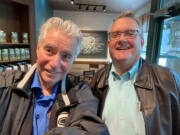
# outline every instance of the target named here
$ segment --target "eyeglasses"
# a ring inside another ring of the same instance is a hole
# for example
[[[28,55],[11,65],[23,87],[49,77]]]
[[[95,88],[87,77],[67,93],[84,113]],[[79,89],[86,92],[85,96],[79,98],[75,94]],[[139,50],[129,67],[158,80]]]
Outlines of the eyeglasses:
[[[123,32],[120,31],[110,32],[109,35],[111,39],[115,39],[119,37],[123,34],[124,34],[124,37],[127,38],[135,38],[139,32],[139,30],[127,30]]]

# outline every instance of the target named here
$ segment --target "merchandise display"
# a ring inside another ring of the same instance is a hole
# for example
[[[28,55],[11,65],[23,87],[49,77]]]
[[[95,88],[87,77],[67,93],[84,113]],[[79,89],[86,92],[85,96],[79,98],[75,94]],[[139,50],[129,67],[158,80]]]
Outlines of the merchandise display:
[[[11,42],[14,43],[18,43],[18,33],[16,32],[11,32]]]
[[[0,42],[6,42],[6,33],[4,31],[0,30]]]
[[[24,32],[22,34],[22,42],[24,43],[28,43],[28,33]]]

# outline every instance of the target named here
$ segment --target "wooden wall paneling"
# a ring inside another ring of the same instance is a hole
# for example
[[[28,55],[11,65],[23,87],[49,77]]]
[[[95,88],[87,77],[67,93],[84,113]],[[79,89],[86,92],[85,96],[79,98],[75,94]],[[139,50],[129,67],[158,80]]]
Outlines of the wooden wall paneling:
[[[29,0],[8,0],[14,2],[21,4],[26,5],[28,6],[29,4]]]
[[[18,11],[20,15],[19,17],[18,15],[19,25],[18,23],[19,27],[19,39],[22,43],[22,34],[23,32],[27,32],[28,33],[28,37],[32,36],[31,35],[29,31],[30,28],[29,27],[30,23],[29,25],[29,17],[28,6],[24,6],[24,7],[19,9]],[[21,11],[21,15],[20,13]]]
[[[0,3],[0,30],[4,30],[2,31],[6,32],[7,40],[8,43],[5,44],[11,44],[11,32],[18,32],[19,42],[22,43],[22,34],[23,32],[27,32],[28,34],[30,44],[29,49],[30,49],[31,61],[31,65],[32,63],[32,56],[37,56],[33,54],[36,52],[31,48],[36,48],[35,40],[36,42],[35,35],[35,25],[34,4],[34,0],[1,0]],[[1,44],[3,45],[2,42]],[[17,46],[18,48],[18,43]]]
[[[22,32],[28,32],[29,34],[29,30],[28,15],[28,7],[16,6],[15,8],[14,6],[10,4],[0,3],[0,10],[1,8],[0,17],[0,30],[4,30],[2,31],[6,32],[7,38],[7,42],[11,43],[11,32],[18,32],[19,42],[23,43],[22,42],[22,37],[21,39]]]
[[[36,41],[36,30],[35,15],[35,1],[33,0],[29,0],[29,26],[30,40],[31,46],[30,50],[31,60],[31,64],[34,64],[35,63],[37,58],[36,55],[36,50],[37,46]]]

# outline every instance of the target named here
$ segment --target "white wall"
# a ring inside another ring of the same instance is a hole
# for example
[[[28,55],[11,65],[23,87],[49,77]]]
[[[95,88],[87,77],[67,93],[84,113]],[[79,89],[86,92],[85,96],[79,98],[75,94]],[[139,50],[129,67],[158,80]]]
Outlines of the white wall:
[[[62,18],[66,20],[71,20],[79,26],[81,30],[91,30],[108,31],[114,19],[115,19],[120,15],[118,14],[111,14],[105,13],[89,12],[71,11],[58,10],[54,10],[53,12],[53,16],[61,17]],[[107,58],[108,59],[93,59],[93,61],[111,61],[110,59],[109,52]],[[79,59],[79,61],[84,61],[84,59]]]
[[[111,14],[105,13],[89,12],[72,11],[56,10],[54,10],[53,16],[57,16],[62,18],[65,19],[71,20],[78,25],[81,29],[82,30],[109,30],[109,28],[111,25],[114,19],[120,15],[118,14]]]
[[[53,16],[57,16],[62,18],[66,20],[71,20],[78,25],[81,29],[82,30],[106,30],[108,31],[114,19],[115,19],[121,14],[119,13],[107,13],[91,12],[73,11],[58,10],[54,10],[53,12]],[[135,12],[139,16],[150,11],[150,8],[151,4],[149,2],[148,4],[144,6]]]
[[[140,16],[146,13],[150,12],[151,4],[151,2],[149,2],[149,3],[137,10],[136,13],[137,16]]]

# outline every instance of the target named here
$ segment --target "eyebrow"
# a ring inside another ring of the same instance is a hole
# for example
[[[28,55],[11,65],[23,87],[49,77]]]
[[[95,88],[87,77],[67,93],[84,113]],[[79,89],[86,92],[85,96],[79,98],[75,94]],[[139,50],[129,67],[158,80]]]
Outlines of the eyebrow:
[[[61,54],[66,54],[71,56],[72,57],[73,57],[72,52],[64,50],[64,51],[61,52]],[[47,44],[43,47],[48,48],[56,49],[56,47],[52,46],[50,45],[52,44]]]
[[[45,44],[44,47],[52,48],[56,48],[54,47],[50,44]]]
[[[129,29],[122,31],[118,30],[109,32],[109,33],[120,32],[133,31],[140,31],[137,29]]]
[[[72,56],[70,57],[73,57],[72,53],[69,51],[64,51],[60,53],[65,54]]]

